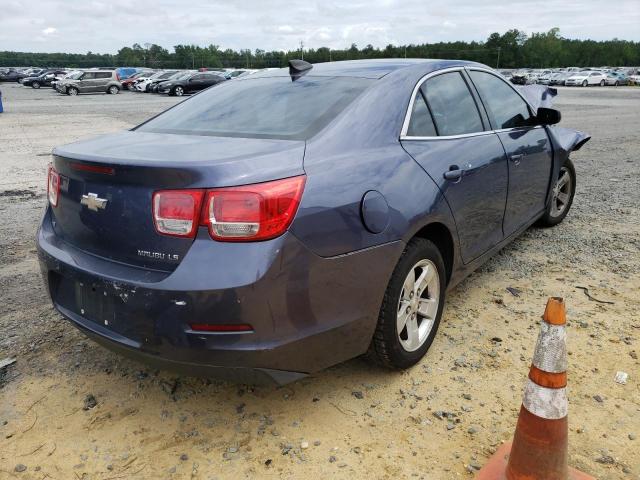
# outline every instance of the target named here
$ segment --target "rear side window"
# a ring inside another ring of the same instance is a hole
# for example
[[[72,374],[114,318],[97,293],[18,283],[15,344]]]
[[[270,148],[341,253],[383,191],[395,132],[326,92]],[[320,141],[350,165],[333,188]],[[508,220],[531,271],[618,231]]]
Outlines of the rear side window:
[[[497,129],[525,127],[531,125],[532,121],[532,116],[527,104],[507,83],[492,74],[485,72],[471,70],[470,75],[481,96],[482,100],[493,123]]]
[[[421,92],[418,90],[414,103],[409,125],[407,132],[407,136],[415,136],[419,137],[424,136],[437,136],[437,134],[433,120],[423,96]]]
[[[96,75],[96,78],[103,79],[112,77],[112,73],[110,72],[98,72],[94,75]]]
[[[253,138],[266,138],[300,140],[307,139],[316,134],[343,110],[375,80],[351,77],[321,77],[305,76],[294,81],[287,77],[276,77],[240,79],[221,83],[214,89],[206,90],[195,97],[181,103],[137,128],[141,131],[151,132]]]
[[[421,88],[427,101],[440,136],[458,135],[483,131],[483,126],[478,109],[465,81],[459,72],[453,72],[436,76],[426,81]]]

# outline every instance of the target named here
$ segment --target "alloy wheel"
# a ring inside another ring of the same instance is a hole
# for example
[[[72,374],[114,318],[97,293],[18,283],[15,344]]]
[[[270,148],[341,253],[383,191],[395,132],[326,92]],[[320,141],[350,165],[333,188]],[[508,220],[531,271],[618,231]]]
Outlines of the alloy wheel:
[[[558,217],[563,213],[569,203],[571,196],[573,184],[569,171],[566,167],[562,167],[557,181],[553,188],[553,192],[551,208],[549,213],[551,217]]]
[[[75,96],[79,93],[77,89],[72,87],[67,90],[68,95]]]
[[[418,262],[411,268],[403,284],[398,304],[396,320],[396,330],[400,343],[404,350],[411,352],[419,349],[427,339],[434,325],[439,306],[440,290],[440,281],[436,265],[431,260],[423,259]]]
[[[184,91],[182,87],[179,86],[175,88],[174,92],[176,96],[182,96],[184,93]]]
[[[35,89],[39,89],[40,87],[40,83],[38,82],[33,82],[32,87]]]

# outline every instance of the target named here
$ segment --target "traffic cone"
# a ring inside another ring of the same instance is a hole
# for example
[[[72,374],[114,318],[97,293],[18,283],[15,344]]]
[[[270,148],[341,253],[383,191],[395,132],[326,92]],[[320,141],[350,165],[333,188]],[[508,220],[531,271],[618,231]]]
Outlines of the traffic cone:
[[[503,444],[476,476],[477,480],[595,480],[591,476],[568,467],[568,422],[567,418],[568,404],[566,391],[567,379],[566,320],[565,305],[562,298],[553,297],[548,300],[534,354],[513,441]]]

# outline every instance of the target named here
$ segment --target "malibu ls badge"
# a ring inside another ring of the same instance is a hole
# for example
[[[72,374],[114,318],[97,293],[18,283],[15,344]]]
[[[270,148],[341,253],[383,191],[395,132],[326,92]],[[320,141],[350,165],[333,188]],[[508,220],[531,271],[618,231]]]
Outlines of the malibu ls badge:
[[[179,261],[179,255],[175,254],[166,253],[160,252],[155,252],[143,250],[138,249],[137,252],[138,256],[145,257],[157,260]]]
[[[94,211],[98,212],[98,209],[104,210],[108,202],[108,199],[99,198],[97,194],[93,193],[88,193],[87,195],[83,195],[80,202],[82,205],[87,206],[88,209]]]

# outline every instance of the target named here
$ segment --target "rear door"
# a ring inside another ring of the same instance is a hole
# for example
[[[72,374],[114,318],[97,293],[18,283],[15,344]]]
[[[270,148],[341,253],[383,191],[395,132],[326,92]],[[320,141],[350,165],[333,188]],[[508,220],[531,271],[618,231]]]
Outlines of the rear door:
[[[107,86],[111,80],[113,75],[111,72],[96,72],[95,91],[100,92],[106,92]]]
[[[405,122],[401,139],[403,147],[422,167],[439,187],[451,208],[457,227],[462,259],[466,263],[481,255],[503,239],[502,225],[507,193],[508,172],[503,148],[497,136],[491,131],[484,116],[478,106],[479,101],[469,87],[468,80],[462,68],[426,76],[415,93],[411,114]]]
[[[205,82],[206,74],[195,74],[185,82],[187,91],[197,91],[202,90],[205,86]]]
[[[545,128],[541,126],[534,126],[534,116],[529,106],[517,92],[510,85],[497,75],[489,71],[470,69],[469,74],[479,93],[491,123],[502,143],[508,160],[509,182],[508,195],[503,227],[505,236],[510,235],[539,215],[544,210],[546,196],[551,176],[552,162],[552,148]]]

